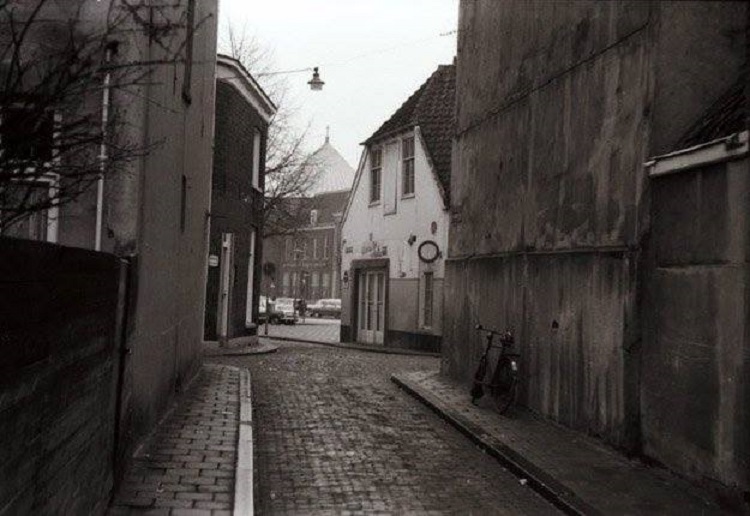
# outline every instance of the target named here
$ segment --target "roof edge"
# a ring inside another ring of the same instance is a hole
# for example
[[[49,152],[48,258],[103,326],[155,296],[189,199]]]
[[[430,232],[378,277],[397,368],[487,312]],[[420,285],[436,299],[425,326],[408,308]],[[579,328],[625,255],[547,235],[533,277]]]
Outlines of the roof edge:
[[[253,104],[263,117],[267,123],[277,111],[277,107],[254,78],[247,70],[238,59],[222,54],[217,54],[217,60],[216,79],[225,81],[234,87]]]

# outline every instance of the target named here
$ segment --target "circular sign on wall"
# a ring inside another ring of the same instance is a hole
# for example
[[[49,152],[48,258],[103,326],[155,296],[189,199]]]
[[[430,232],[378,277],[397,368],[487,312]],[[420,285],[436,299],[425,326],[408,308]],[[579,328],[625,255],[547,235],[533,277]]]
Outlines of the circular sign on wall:
[[[426,240],[421,243],[418,248],[418,255],[420,259],[424,262],[429,263],[433,262],[439,257],[440,253],[438,246],[434,241],[430,240]]]

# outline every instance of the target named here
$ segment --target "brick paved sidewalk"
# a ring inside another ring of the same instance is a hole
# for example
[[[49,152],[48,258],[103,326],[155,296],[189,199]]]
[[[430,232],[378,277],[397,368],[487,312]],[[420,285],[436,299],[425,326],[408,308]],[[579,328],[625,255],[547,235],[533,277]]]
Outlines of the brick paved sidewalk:
[[[637,460],[630,460],[594,439],[547,421],[521,409],[516,409],[508,416],[502,416],[493,410],[482,399],[479,408],[471,404],[467,386],[452,381],[434,372],[416,372],[392,375],[392,380],[439,413],[517,473],[528,478],[529,484],[570,512],[582,514],[667,514],[681,516],[692,514],[717,514],[721,511],[708,494],[661,469],[649,467]]]
[[[240,369],[236,367],[206,364],[194,384],[137,454],[118,491],[109,514],[113,516],[136,514],[187,516],[209,516],[230,515],[233,506],[240,405],[239,401]]]

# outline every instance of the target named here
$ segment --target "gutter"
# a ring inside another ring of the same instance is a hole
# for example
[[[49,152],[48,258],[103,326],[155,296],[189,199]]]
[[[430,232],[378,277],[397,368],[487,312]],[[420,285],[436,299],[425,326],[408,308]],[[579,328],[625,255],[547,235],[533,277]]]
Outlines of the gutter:
[[[644,163],[644,167],[647,169],[649,177],[659,177],[665,175],[689,170],[709,165],[742,158],[748,155],[750,148],[748,141],[749,131],[742,131],[708,142],[691,147],[655,157]]]

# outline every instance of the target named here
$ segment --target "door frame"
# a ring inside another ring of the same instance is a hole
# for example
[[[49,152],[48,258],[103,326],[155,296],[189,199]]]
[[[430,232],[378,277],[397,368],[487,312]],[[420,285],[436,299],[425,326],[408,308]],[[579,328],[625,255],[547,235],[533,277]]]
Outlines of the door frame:
[[[230,325],[230,316],[232,305],[232,289],[234,281],[234,233],[222,233],[221,242],[220,272],[218,293],[217,322],[217,337],[220,345],[225,345],[228,341],[231,330]]]
[[[367,272],[382,271],[384,274],[384,291],[383,346],[387,347],[388,340],[389,316],[390,278],[390,261],[387,257],[377,259],[361,259],[352,261],[350,267],[350,305],[352,336],[355,341],[357,341],[359,330],[359,277],[362,272]]]

